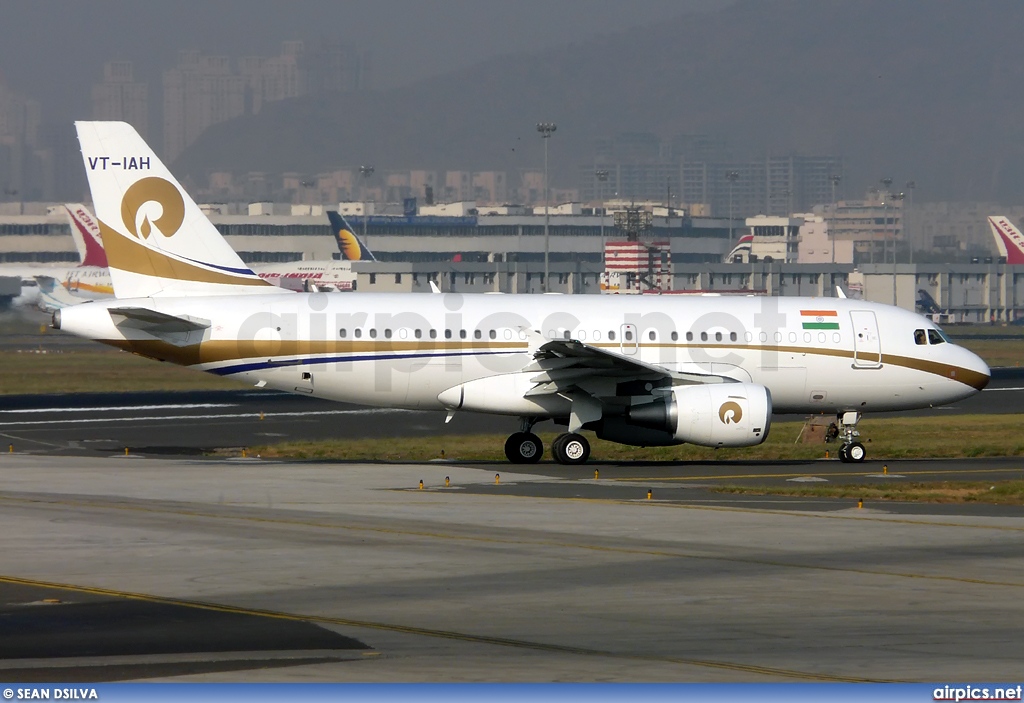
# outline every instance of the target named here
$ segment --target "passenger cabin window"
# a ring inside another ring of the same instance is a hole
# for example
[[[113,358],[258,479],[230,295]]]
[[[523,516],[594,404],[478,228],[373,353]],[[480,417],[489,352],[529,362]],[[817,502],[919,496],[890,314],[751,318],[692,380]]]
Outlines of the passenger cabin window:
[[[430,339],[435,339],[437,336],[437,330],[435,329],[430,329],[429,334]]]
[[[354,330],[354,336],[357,338],[361,338],[362,334],[362,330],[358,328]]]
[[[653,330],[649,332],[649,340],[651,341],[655,341],[656,337],[656,333]]]
[[[924,329],[916,329],[914,332],[914,338],[915,344],[919,345],[923,345],[927,344],[926,335]]]
[[[929,329],[928,332],[929,343],[934,345],[935,344],[940,344],[944,343],[944,339],[938,330],[934,329]]]
[[[700,337],[701,341],[708,341],[708,336],[707,332],[701,332]]]
[[[693,341],[693,335],[692,331],[688,331],[687,333],[686,331],[686,341],[690,342]]]
[[[678,339],[678,332],[674,331],[672,332],[671,333],[671,340],[673,341],[677,341]]]
[[[343,328],[339,330],[339,334],[340,338],[346,338],[347,336],[347,330]]]
[[[474,338],[477,339],[481,339],[482,337],[482,331],[478,329],[474,331]]]
[[[616,340],[615,339],[615,335],[614,331],[609,331],[608,335],[608,339],[612,341]]]

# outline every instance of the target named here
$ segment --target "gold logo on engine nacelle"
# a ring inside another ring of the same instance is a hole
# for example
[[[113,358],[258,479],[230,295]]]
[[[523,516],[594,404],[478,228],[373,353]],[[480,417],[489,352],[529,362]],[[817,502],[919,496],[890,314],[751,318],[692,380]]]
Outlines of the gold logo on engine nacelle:
[[[148,238],[154,225],[164,237],[170,237],[177,233],[184,219],[184,201],[177,187],[165,179],[157,177],[146,177],[132,184],[123,195],[121,206],[122,220],[128,231],[137,238],[142,239]],[[162,214],[151,223],[148,217],[144,216],[141,225],[137,222],[137,216],[141,207],[148,202],[157,202],[162,208]]]
[[[733,401],[727,401],[720,406],[718,414],[720,419],[723,424],[736,424],[740,422],[743,416],[743,412],[741,406],[737,403]]]

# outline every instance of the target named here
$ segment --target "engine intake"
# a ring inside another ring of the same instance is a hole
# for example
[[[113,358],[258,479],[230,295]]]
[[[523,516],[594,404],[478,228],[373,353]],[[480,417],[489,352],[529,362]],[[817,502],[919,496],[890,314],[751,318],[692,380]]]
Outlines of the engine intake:
[[[712,447],[738,447],[758,445],[766,439],[769,433],[772,414],[771,394],[765,386],[748,383],[722,383],[724,384],[680,386],[674,387],[669,395],[654,402],[630,407],[627,422],[640,427],[666,432],[677,441]]]

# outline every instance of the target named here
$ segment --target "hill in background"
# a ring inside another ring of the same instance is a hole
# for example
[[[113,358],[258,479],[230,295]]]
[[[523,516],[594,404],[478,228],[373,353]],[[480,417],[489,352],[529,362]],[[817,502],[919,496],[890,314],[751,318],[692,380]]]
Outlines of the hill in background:
[[[578,165],[592,163],[595,139],[623,131],[649,131],[665,138],[682,133],[708,133],[724,137],[739,156],[760,153],[840,154],[850,165],[843,191],[854,198],[884,175],[917,181],[920,200],[991,200],[1020,203],[1024,192],[1024,59],[1019,31],[1024,25],[1024,4],[1017,1],[889,0],[743,0],[717,13],[688,16],[650,28],[627,31],[544,53],[505,56],[401,90],[304,98],[274,104],[259,114],[216,125],[183,154],[174,168],[200,181],[212,170],[314,173],[371,162],[379,169],[502,170],[540,166],[543,154],[534,123],[554,120],[559,127],[550,144],[553,183],[573,187]]]

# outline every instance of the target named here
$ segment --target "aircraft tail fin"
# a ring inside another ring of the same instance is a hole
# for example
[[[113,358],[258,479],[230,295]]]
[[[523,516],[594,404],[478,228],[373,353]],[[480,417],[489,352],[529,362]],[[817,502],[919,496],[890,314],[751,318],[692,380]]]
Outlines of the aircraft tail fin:
[[[82,266],[108,267],[108,262],[102,242],[99,226],[94,217],[82,203],[64,204],[72,235],[79,253]]]
[[[1024,237],[1018,228],[1013,225],[1006,216],[989,216],[988,220],[990,228],[994,236],[999,254],[1005,258],[1008,264],[1024,264]]]
[[[41,275],[34,277],[38,284],[39,296],[36,305],[45,312],[52,312],[56,310],[88,302],[89,300],[69,293],[54,277]]]
[[[723,259],[723,263],[733,263],[744,260],[744,258],[748,259],[752,250],[752,246],[754,234],[746,234],[741,236],[736,245]]]
[[[359,239],[354,230],[340,213],[336,211],[328,211],[328,217],[340,251],[345,260],[358,261],[376,261],[376,258],[370,249]]]
[[[116,297],[127,298],[158,296],[198,296],[286,292],[260,278],[241,260],[161,161],[131,125],[123,122],[80,122],[75,123],[89,184]]]

